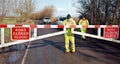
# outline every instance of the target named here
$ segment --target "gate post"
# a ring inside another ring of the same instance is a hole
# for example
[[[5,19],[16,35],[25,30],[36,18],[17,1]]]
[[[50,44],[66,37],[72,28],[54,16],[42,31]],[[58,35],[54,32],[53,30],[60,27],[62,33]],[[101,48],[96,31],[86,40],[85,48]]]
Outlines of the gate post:
[[[5,42],[4,37],[5,37],[4,32],[4,28],[1,28],[1,44],[2,46]]]
[[[65,25],[63,29],[64,33],[66,32],[66,27]]]
[[[38,37],[37,36],[37,28],[34,28],[34,38]]]
[[[98,36],[101,37],[101,28],[98,28]]]

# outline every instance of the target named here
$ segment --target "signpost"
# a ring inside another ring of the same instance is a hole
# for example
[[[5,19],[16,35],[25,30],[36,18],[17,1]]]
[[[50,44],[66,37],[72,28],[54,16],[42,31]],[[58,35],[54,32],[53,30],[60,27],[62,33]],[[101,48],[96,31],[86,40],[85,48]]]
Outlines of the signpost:
[[[104,28],[104,38],[114,38],[118,39],[119,37],[119,28],[117,27],[108,27]]]
[[[30,28],[28,27],[14,27],[10,30],[12,31],[11,34],[11,40],[14,40],[12,41],[17,40],[29,40],[30,38]]]

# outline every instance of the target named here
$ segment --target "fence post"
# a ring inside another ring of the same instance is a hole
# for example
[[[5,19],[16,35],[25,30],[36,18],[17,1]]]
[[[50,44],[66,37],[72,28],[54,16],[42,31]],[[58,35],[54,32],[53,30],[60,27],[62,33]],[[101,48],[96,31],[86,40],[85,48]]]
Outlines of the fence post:
[[[34,38],[38,37],[37,36],[37,28],[34,28]]]
[[[98,36],[101,37],[101,28],[98,28]]]
[[[1,28],[1,45],[2,45],[5,43],[4,36],[5,38],[4,33],[4,28]]]

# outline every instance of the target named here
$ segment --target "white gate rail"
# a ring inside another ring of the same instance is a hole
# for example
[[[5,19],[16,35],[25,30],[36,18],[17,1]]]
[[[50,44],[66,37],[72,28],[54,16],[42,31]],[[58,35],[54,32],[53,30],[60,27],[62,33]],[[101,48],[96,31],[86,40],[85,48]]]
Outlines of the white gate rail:
[[[106,38],[97,36],[95,35],[84,33],[79,32],[75,31],[71,32],[78,35],[80,35],[84,34],[86,36],[99,39],[110,41],[118,43],[120,43],[120,40],[116,40],[111,38],[111,39]]]
[[[22,43],[35,40],[46,38],[54,36],[60,35],[65,33],[65,28],[69,28],[67,27],[74,28],[83,28],[81,27],[88,28],[98,28],[98,36],[90,34],[86,34],[84,35],[90,37],[94,38],[103,39],[104,40],[111,41],[115,42],[120,43],[120,41],[118,40],[112,39],[108,39],[101,37],[101,28],[110,27],[116,27],[120,28],[120,25],[93,25],[85,26],[73,25],[69,26],[57,25],[18,25],[20,24],[16,25],[1,25],[3,24],[0,25],[1,31],[1,41],[0,48],[3,47],[5,47],[13,45]],[[8,28],[12,28],[13,27],[29,27],[34,29],[34,38],[30,38],[30,40],[17,41],[6,43],[5,42],[5,30],[3,29]],[[38,36],[37,38],[37,28],[64,28],[64,31],[57,32],[44,35]],[[82,35],[82,33],[81,32],[73,31],[73,30],[71,31],[75,34]]]
[[[83,35],[84,34],[85,36],[92,37],[92,38],[97,38],[97,39],[107,40],[107,41],[116,42],[116,43],[120,43],[120,40],[117,40],[112,38],[105,38],[101,36],[101,28],[106,28],[106,27],[117,27],[117,28],[120,28],[120,25],[90,25],[85,28],[98,28],[98,32],[97,32],[98,34],[97,35],[88,34],[88,33],[82,33],[77,31],[74,31],[72,30],[72,33],[77,34],[77,35]],[[77,25],[76,28],[82,28],[82,26]],[[118,34],[119,35],[119,34]],[[119,37],[120,37],[120,36]]]
[[[42,39],[50,37],[59,35],[64,34],[64,31],[59,31],[61,32],[57,32],[44,35],[41,35],[35,38],[30,38],[30,40],[20,40],[12,42],[7,43],[2,45],[0,45],[0,48],[5,47],[11,46],[12,45],[24,43],[30,41],[39,40],[37,39]]]

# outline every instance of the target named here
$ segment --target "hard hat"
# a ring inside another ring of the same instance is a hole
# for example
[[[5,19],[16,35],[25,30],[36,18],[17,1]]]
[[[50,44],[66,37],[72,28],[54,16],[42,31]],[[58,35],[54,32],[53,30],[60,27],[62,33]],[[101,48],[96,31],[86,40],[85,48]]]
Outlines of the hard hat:
[[[71,15],[69,13],[67,16],[67,19],[70,19],[71,17]]]
[[[86,15],[84,15],[83,14],[82,19],[83,17],[86,18]]]

